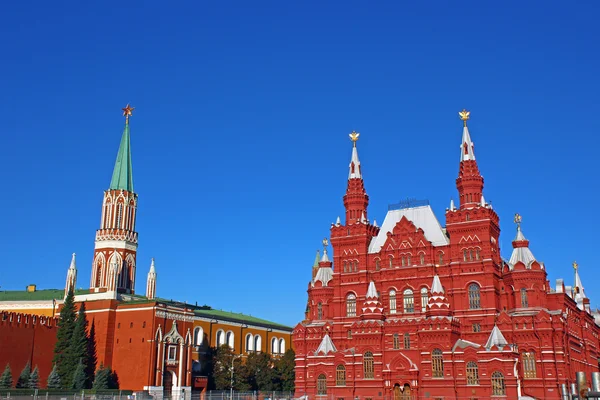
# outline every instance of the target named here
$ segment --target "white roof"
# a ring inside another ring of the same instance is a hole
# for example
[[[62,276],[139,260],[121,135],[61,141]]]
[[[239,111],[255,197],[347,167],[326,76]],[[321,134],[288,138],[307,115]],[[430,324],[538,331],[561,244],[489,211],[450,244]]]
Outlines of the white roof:
[[[464,126],[461,147],[461,156],[460,160],[462,161],[471,160],[475,160],[474,149],[474,145],[470,137],[469,131],[467,126]]]
[[[360,162],[358,158],[358,155],[356,146],[353,146],[352,153],[351,162],[349,166],[349,174],[348,179],[357,178],[362,178],[362,176],[360,166]],[[353,167],[354,164],[354,169]]]
[[[333,280],[333,271],[331,267],[320,267],[318,270],[316,275],[314,279],[313,285],[313,287],[315,282],[320,281],[322,281],[321,282],[323,286],[327,286],[329,281]]]
[[[433,279],[431,290],[432,293],[444,293],[444,290],[438,275],[435,275]]]
[[[316,356],[320,353],[324,353],[326,355],[330,352],[336,352],[337,350],[331,339],[328,334],[325,334],[318,348],[315,353]]]
[[[578,272],[578,269],[575,269],[575,274],[574,287],[573,285],[575,297],[574,300],[577,302],[580,309],[583,309],[583,299],[588,298],[585,294],[583,285],[580,276]]]
[[[422,206],[388,211],[380,230],[377,236],[371,241],[368,252],[373,253],[380,252],[387,239],[387,233],[392,231],[396,224],[404,217],[413,222],[416,227],[423,229],[425,236],[434,246],[447,245],[449,242],[439,222],[435,216],[430,206]]]
[[[500,330],[497,326],[498,325],[494,325],[494,327],[484,347],[488,350],[490,350],[492,346],[497,346],[500,351],[503,347],[508,345],[507,341]]]
[[[366,297],[367,299],[372,298],[377,298],[379,297],[376,289],[375,284],[373,281],[370,281]]]
[[[325,248],[323,252],[322,259],[321,257],[321,262],[330,262],[329,257],[328,259],[327,249]]]
[[[509,263],[511,270],[517,262],[522,262],[528,269],[532,262],[536,260],[529,247],[518,247],[513,249],[513,251]],[[524,236],[519,225],[517,229],[517,234],[514,241],[525,241],[527,240]]]

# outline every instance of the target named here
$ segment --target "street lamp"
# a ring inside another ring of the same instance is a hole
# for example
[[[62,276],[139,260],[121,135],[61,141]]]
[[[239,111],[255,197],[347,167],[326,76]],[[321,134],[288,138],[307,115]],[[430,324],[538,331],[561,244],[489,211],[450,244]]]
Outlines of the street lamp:
[[[237,358],[242,356],[240,353],[239,355],[235,355],[232,357],[231,368],[231,380],[230,395],[230,399],[233,400],[233,393],[234,375],[234,360]]]

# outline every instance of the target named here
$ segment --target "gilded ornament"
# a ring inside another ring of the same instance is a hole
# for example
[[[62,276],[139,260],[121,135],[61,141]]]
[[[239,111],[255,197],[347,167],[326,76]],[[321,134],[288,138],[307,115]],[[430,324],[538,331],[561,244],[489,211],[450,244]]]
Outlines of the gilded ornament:
[[[349,135],[350,138],[353,143],[354,147],[356,147],[356,142],[358,141],[360,134],[353,130]]]
[[[467,121],[470,117],[470,111],[468,111],[465,109],[463,109],[459,114],[460,118],[463,122],[465,127],[467,126]]]
[[[578,269],[578,264],[575,260],[572,265],[575,271],[579,270]]]
[[[517,224],[517,225],[519,228],[522,220],[522,216],[520,214],[516,213],[514,217],[514,223]]]
[[[125,108],[122,108],[123,112],[123,116],[127,117],[126,118],[126,122],[128,125],[129,119],[129,118],[132,114],[132,112],[135,108],[130,106],[129,102]]]

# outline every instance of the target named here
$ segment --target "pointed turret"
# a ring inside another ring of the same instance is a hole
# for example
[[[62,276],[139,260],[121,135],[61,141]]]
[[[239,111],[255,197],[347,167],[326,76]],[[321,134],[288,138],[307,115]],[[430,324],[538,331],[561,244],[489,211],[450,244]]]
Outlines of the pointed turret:
[[[349,169],[349,173],[347,189],[344,199],[344,204],[346,211],[346,225],[350,225],[363,221],[367,221],[367,209],[369,198],[365,191],[360,162],[358,159],[357,147],[356,145],[360,134],[354,131],[349,135],[353,143],[352,156]]]
[[[336,220],[335,226],[340,226],[341,224],[341,220],[339,216],[338,216]]]
[[[316,275],[319,268],[320,257],[320,253],[318,249],[316,252],[316,256],[312,267],[312,278],[314,279]]]
[[[122,110],[125,117],[125,126],[118,152],[109,189],[104,192],[100,229],[96,233],[95,250],[90,283],[90,292],[117,291],[121,293],[133,294],[135,286],[135,277],[137,246],[138,235],[135,231],[137,212],[137,205],[138,195],[134,193],[131,154],[129,118],[132,114],[133,109],[129,104]],[[121,250],[116,271],[116,277],[110,277],[113,272],[109,261],[106,256],[115,246]]]
[[[316,282],[321,282],[322,286],[327,286],[329,282],[333,279],[333,275],[332,262],[329,260],[327,252],[327,247],[329,243],[326,237],[322,242],[324,248],[322,257],[318,264],[318,269],[312,281],[313,288]]]
[[[68,293],[70,289],[76,290],[77,271],[76,266],[76,255],[74,252],[72,255],[72,259],[68,271],[66,280],[65,293],[65,298]]]
[[[464,110],[458,114],[463,122],[463,133],[461,146],[461,152],[459,174],[456,183],[459,194],[460,202],[460,208],[470,208],[478,206],[482,203],[483,179],[479,171],[474,152],[474,145],[471,139],[467,125],[467,121],[471,115],[469,111]]]
[[[430,296],[428,300],[427,308],[426,313],[427,317],[438,316],[448,316],[451,314],[450,309],[450,305],[448,300],[445,295],[445,291],[442,285],[438,275],[434,275],[430,291]]]
[[[329,333],[326,333],[321,342],[318,348],[315,352],[315,355],[327,355],[328,353],[332,353],[338,351],[333,343],[333,342],[328,334]]]
[[[504,336],[496,324],[494,327],[490,334],[490,335],[484,347],[485,347],[487,351],[490,351],[494,346],[498,348],[498,350],[502,351],[504,347],[508,346],[508,343]]]
[[[154,299],[156,296],[156,284],[157,276],[155,268],[155,261],[153,257],[151,260],[151,264],[147,279],[146,297],[149,299]]]
[[[512,243],[513,247],[513,251],[511,257],[509,261],[509,267],[512,269],[518,262],[522,262],[528,270],[531,268],[531,264],[536,260],[534,256],[529,248],[529,242],[522,233],[521,226],[522,217],[517,213],[514,218],[514,221],[517,225],[517,232],[515,238]]]
[[[578,266],[577,262],[573,262],[573,266],[575,275],[574,277],[573,294],[573,298],[576,302],[579,308],[583,310],[589,310],[589,300],[586,295],[584,289],[580,276],[578,272]]]
[[[384,320],[383,307],[379,299],[379,295],[376,289],[374,281],[370,281],[362,310],[361,318],[365,320]]]

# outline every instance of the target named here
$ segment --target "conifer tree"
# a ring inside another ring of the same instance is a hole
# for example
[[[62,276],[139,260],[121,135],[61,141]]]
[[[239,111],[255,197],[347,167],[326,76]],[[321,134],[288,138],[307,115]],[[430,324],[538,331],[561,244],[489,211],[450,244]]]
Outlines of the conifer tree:
[[[29,380],[27,384],[27,387],[31,389],[38,389],[39,387],[39,373],[38,366],[36,365],[29,378]]]
[[[73,388],[74,383],[73,379],[75,372],[81,362],[84,368],[83,372],[85,376],[85,371],[88,360],[88,350],[87,321],[85,313],[85,303],[81,303],[74,326],[69,349],[67,351],[66,363],[71,366],[70,371],[71,371],[70,380],[67,382],[63,381],[63,387],[66,384]]]
[[[12,373],[9,364],[7,364],[4,371],[0,377],[0,389],[8,389],[12,388],[13,379],[12,377]]]
[[[74,372],[72,380],[72,389],[79,390],[81,390],[85,388],[86,380],[85,371],[85,367],[82,360],[80,359]]]
[[[30,364],[28,361],[26,365],[23,369],[18,379],[16,384],[16,388],[27,388],[28,386],[29,381],[31,373],[31,369]]]
[[[93,384],[97,363],[96,339],[95,338],[95,324],[93,319],[89,332],[87,343],[87,361],[85,366],[86,368],[85,372],[87,381],[86,384],[86,388],[91,388]]]
[[[59,389],[62,387],[61,382],[60,376],[58,372],[56,364],[54,364],[53,368],[47,380],[47,388],[50,389]]]
[[[95,374],[95,378],[93,384],[93,389],[98,390],[104,390],[109,388],[110,370],[104,367],[102,363],[98,369]]]
[[[60,313],[60,317],[57,335],[57,341],[55,346],[53,362],[55,365],[62,384],[66,389],[71,386],[71,380],[76,364],[69,359],[69,349],[75,325],[75,309],[73,288],[70,288],[64,302]]]
[[[109,389],[119,389],[120,383],[119,384],[119,379],[117,374],[116,371],[112,370],[109,367],[109,380],[108,385]]]

